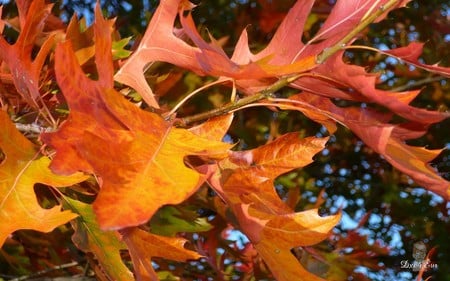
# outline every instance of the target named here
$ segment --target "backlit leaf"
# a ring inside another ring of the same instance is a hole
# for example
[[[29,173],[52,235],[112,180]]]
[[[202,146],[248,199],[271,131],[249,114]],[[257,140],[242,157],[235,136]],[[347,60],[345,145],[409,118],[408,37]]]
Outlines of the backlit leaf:
[[[294,247],[316,244],[328,237],[330,230],[339,222],[340,214],[326,217],[320,217],[315,209],[296,213],[281,200],[274,189],[273,182],[276,177],[293,169],[302,167],[312,162],[312,156],[322,150],[327,139],[310,138],[300,139],[297,133],[289,133],[268,144],[252,150],[232,153],[229,159],[222,160],[219,164],[219,172],[211,179],[210,184],[227,203],[235,214],[241,229],[255,246],[261,256],[268,265],[277,280],[321,280],[304,269],[290,251]]]
[[[118,239],[119,235],[113,231],[102,231],[97,222],[91,205],[66,197],[64,197],[64,206],[80,216],[70,222],[75,230],[75,232],[71,239],[80,250],[93,253],[98,261],[104,273],[112,280],[134,280],[132,273],[128,269],[123,262],[120,255],[120,250],[127,249],[124,243]]]
[[[159,280],[157,275],[153,268],[151,259],[154,257],[159,257],[171,260],[183,262],[189,260],[193,260],[201,258],[202,256],[195,252],[184,248],[184,244],[188,241],[187,240],[180,238],[155,235],[135,227],[122,230],[121,231],[123,241],[127,244],[135,270],[137,280]]]
[[[303,93],[291,97],[291,100],[301,102],[297,104],[298,110],[302,111],[304,107],[303,104],[308,104],[308,106],[314,106],[324,114],[349,128],[369,146],[384,157],[388,162],[401,171],[408,175],[418,184],[442,196],[448,201],[450,198],[450,183],[438,175],[437,173],[428,163],[439,155],[442,150],[430,150],[420,147],[409,146],[404,142],[407,140],[417,138],[426,133],[428,125],[419,123],[411,122],[400,124],[389,124],[392,115],[379,113],[374,110],[366,109],[355,107],[342,108],[335,105],[328,99],[307,93]]]
[[[42,35],[45,22],[51,12],[51,5],[46,5],[44,0],[32,1],[30,5],[26,7],[23,4],[19,10],[19,15],[21,23],[21,31],[17,40],[12,46],[2,37],[0,37],[0,59],[5,62],[8,66],[16,88],[19,93],[29,105],[35,108],[39,108],[38,99],[40,96],[39,90],[40,80],[40,72],[50,51],[53,46],[55,39],[55,34],[49,35],[41,46],[39,51],[33,60],[31,54],[38,36]]]
[[[57,150],[51,167],[54,171],[63,174],[68,174],[78,171],[94,173],[102,179],[103,184],[93,206],[102,229],[118,229],[145,223],[162,205],[180,203],[193,193],[204,180],[199,173],[187,167],[184,162],[184,157],[188,155],[200,155],[220,158],[226,156],[225,152],[230,148],[228,144],[199,137],[185,129],[176,128],[156,114],[141,110],[127,100],[113,89],[110,24],[104,20],[97,8],[95,27],[96,55],[95,59],[99,74],[99,79],[95,81],[88,78],[80,68],[70,43],[66,42],[58,46],[55,55],[57,80],[66,99],[70,110],[69,118],[60,128],[58,132],[43,134],[42,139]]]
[[[305,71],[315,66],[315,62],[313,57],[304,58],[295,64],[291,65],[292,61],[285,61],[282,65],[271,59],[269,66],[267,56],[262,56],[258,60],[240,59],[235,56],[230,59],[220,47],[213,42],[209,44],[203,40],[197,31],[191,15],[183,15],[186,9],[186,5],[180,5],[181,0],[162,0],[159,5],[138,48],[115,75],[117,81],[132,87],[141,94],[143,98],[150,106],[159,107],[152,90],[148,85],[143,72],[155,62],[161,61],[170,63],[203,75],[221,76],[236,79],[238,87],[247,92],[248,84],[245,80],[254,79],[274,78],[288,73]],[[193,41],[196,46],[191,46],[181,38],[181,34],[185,34]],[[182,29],[174,28],[174,21],[178,14]],[[239,80],[243,81],[242,88]],[[238,44],[237,49],[242,47]],[[270,53],[266,55],[274,55]]]
[[[5,156],[0,165],[0,245],[4,245],[3,244],[8,235],[17,230],[24,229],[31,229],[43,232],[49,232],[61,225],[66,223],[77,216],[77,215],[69,211],[61,211],[61,206],[57,205],[49,209],[42,208],[39,204],[34,191],[34,184],[40,183],[54,187],[62,187],[69,186],[84,181],[87,177],[80,173],[69,176],[60,176],[52,173],[48,167],[50,160],[46,157],[42,157],[34,145],[17,131],[7,115],[4,111],[0,111],[0,124],[2,129],[0,132],[0,149]]]

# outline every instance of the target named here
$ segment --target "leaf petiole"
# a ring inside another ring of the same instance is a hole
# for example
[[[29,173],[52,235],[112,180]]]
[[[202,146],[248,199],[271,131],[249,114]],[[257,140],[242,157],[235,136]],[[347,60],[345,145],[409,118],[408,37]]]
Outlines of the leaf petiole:
[[[229,113],[245,107],[250,104],[258,101],[272,97],[275,92],[283,88],[296,80],[304,75],[304,73],[300,73],[302,74],[297,74],[283,77],[281,78],[270,86],[256,94],[242,98],[233,102],[231,102],[223,106],[209,111],[186,117],[176,120],[177,125],[184,127],[196,122],[204,120]]]
[[[325,49],[317,56],[316,61],[319,64],[323,63],[324,61],[337,52],[345,48],[350,41],[355,38],[358,33],[359,33],[370,24],[374,22],[377,18],[387,11],[395,5],[399,3],[399,0],[392,0],[383,5],[379,6],[379,8],[374,11],[370,14],[367,14],[357,26],[343,38],[338,42],[334,45],[330,47]]]

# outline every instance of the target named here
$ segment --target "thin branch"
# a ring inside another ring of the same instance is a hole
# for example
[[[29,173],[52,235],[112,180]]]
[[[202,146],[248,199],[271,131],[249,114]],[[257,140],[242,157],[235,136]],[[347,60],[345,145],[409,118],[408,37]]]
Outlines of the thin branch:
[[[295,74],[297,75],[288,76],[281,78],[276,82],[267,88],[256,94],[249,96],[245,97],[234,102],[231,102],[223,106],[206,112],[200,113],[196,115],[181,118],[175,121],[176,124],[183,127],[196,122],[205,120],[214,117],[222,115],[235,111],[248,105],[249,104],[268,98],[272,97],[275,92],[279,90],[293,82],[305,74]]]
[[[166,114],[166,116],[170,117],[172,115],[189,99],[198,93],[210,87],[215,85],[224,83],[229,81],[232,79],[226,79],[224,80],[218,80],[207,84],[197,89],[189,94],[185,97]]]
[[[358,25],[356,25],[354,29],[350,32],[343,38],[333,46],[325,49],[317,56],[316,61],[319,64],[323,63],[324,61],[337,52],[345,48],[347,43],[351,41],[355,36],[363,30],[370,24],[372,23],[380,16],[399,2],[398,0],[392,0],[383,5],[379,6],[377,10],[373,11],[373,13],[366,15]]]
[[[422,79],[415,81],[412,83],[407,83],[403,85],[398,86],[394,88],[389,89],[389,91],[396,92],[400,92],[404,91],[418,87],[428,84],[432,82],[440,81],[440,80],[444,79],[443,77],[439,76],[433,76],[429,77],[426,77]]]
[[[250,104],[264,99],[272,97],[273,93],[288,85],[305,74],[297,74],[292,76],[287,76],[280,79],[269,87],[258,93],[241,99],[235,102],[231,102],[221,107],[199,114],[178,119],[174,122],[180,126],[186,126],[193,123],[229,113],[248,106]],[[367,13],[358,25],[342,39],[333,46],[324,50],[317,56],[316,61],[319,64],[323,63],[324,61],[337,52],[345,48],[347,43],[351,41],[355,36],[380,16],[399,2],[399,0],[391,0],[384,5],[380,5],[376,10],[372,9],[373,13]]]
[[[15,123],[15,127],[20,131],[26,133],[41,134],[39,133],[46,132],[50,132],[55,130],[51,127],[43,127],[37,124],[33,123],[29,124]]]
[[[30,275],[23,276],[9,280],[12,281],[20,281],[29,279],[33,278],[47,274],[51,272],[63,269],[72,267],[80,265],[78,264],[80,263],[73,261],[75,262],[72,262],[56,266],[55,266],[51,268],[39,271]]]

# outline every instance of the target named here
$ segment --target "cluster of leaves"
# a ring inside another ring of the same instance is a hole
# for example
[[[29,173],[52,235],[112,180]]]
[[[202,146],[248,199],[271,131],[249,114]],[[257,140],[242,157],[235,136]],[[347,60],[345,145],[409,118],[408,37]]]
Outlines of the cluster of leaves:
[[[123,48],[130,39],[120,39],[114,29],[114,20],[105,20],[97,6],[94,24],[88,28],[74,16],[67,27],[51,14],[51,7],[42,1],[17,1],[18,18],[1,20],[0,29],[3,33],[18,31],[14,44],[0,38],[2,83],[0,121],[2,128],[0,135],[1,165],[0,245],[4,245],[3,255],[10,265],[20,265],[6,249],[30,249],[17,247],[18,241],[32,241],[29,230],[69,232],[61,226],[69,222],[74,232],[72,239],[77,248],[85,253],[98,278],[102,280],[146,280],[169,279],[181,274],[184,278],[226,280],[231,275],[282,280],[322,280],[318,275],[331,279],[339,279],[353,271],[358,259],[386,254],[387,250],[381,246],[364,244],[362,235],[352,231],[347,238],[330,237],[330,232],[340,219],[340,213],[320,216],[318,212],[319,202],[313,208],[296,209],[299,194],[292,194],[282,201],[273,182],[281,175],[312,163],[312,158],[325,148],[329,137],[304,137],[298,132],[288,132],[252,149],[246,149],[224,142],[237,110],[258,106],[275,112],[286,111],[300,112],[323,127],[332,136],[340,123],[350,129],[369,147],[418,184],[448,200],[450,196],[449,183],[427,164],[442,151],[408,145],[406,141],[422,136],[430,126],[447,118],[449,113],[412,107],[410,103],[419,94],[418,90],[397,92],[377,89],[378,76],[361,67],[344,62],[344,50],[353,48],[366,49],[396,58],[422,69],[444,76],[450,76],[450,69],[421,62],[422,45],[418,43],[383,51],[365,46],[351,45],[368,24],[384,19],[389,11],[405,6],[408,1],[379,0],[361,1],[338,1],[318,30],[305,42],[303,35],[312,29],[310,13],[315,1],[297,1],[286,16],[269,43],[255,54],[250,50],[247,31],[243,31],[230,58],[222,49],[220,41],[210,37],[208,43],[198,32],[190,11],[194,5],[184,0],[163,0],[159,5],[141,41],[132,54]],[[168,93],[171,85],[183,77],[180,71],[146,78],[147,69],[155,70],[161,61],[198,75],[216,78],[215,82],[203,85],[185,97],[178,93]],[[203,113],[182,111],[180,107],[201,90],[219,84],[232,88],[231,101]],[[340,251],[352,243],[360,243],[361,252],[343,256],[348,265],[335,267],[343,257]],[[331,254],[312,246],[327,239],[339,241]],[[236,229],[242,232],[248,240],[239,245],[229,241]],[[189,270],[184,271],[178,262],[191,261]],[[23,136],[16,128],[37,133]],[[60,253],[61,259],[70,260],[68,253]],[[367,262],[369,267],[377,268],[377,262]],[[179,101],[174,106],[169,99]]]

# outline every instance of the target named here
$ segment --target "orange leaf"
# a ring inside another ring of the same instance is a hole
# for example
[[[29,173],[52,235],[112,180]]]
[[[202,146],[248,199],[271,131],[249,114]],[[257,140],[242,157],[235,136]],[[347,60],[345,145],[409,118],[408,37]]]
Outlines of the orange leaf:
[[[220,140],[224,137],[228,130],[230,126],[233,119],[233,114],[229,114],[221,116],[210,119],[205,122],[193,127],[189,129],[189,131],[199,136],[212,140]]]
[[[297,133],[289,133],[268,144],[252,150],[232,153],[229,159],[222,160],[219,164],[219,171],[210,181],[211,185],[232,209],[242,230],[254,245],[275,276],[277,280],[320,280],[319,278],[307,272],[290,252],[293,247],[316,244],[328,237],[329,232],[340,219],[340,214],[321,218],[315,209],[296,213],[287,206],[278,196],[272,183],[276,177],[293,169],[302,167],[312,162],[313,155],[322,150],[327,139],[310,138],[300,139]]]
[[[95,33],[96,53],[95,59],[100,79],[94,81],[88,78],[81,69],[70,43],[66,42],[57,47],[55,55],[57,80],[68,103],[70,110],[69,118],[56,133],[43,134],[41,139],[56,149],[56,155],[50,167],[59,174],[68,174],[78,171],[94,173],[103,179],[102,188],[93,206],[102,229],[118,229],[145,223],[161,205],[180,203],[193,193],[204,180],[199,173],[187,167],[184,162],[184,157],[188,155],[201,155],[211,157],[223,157],[231,145],[197,136],[187,130],[175,128],[156,114],[142,110],[130,103],[119,93],[113,89],[113,70],[111,56],[111,47],[110,24],[102,18],[99,7],[96,11]]]
[[[255,58],[249,56],[248,45],[245,41],[246,46],[236,45],[236,52],[243,56],[242,60],[237,54],[230,59],[221,48],[211,39],[212,43],[206,43],[197,31],[191,14],[183,15],[187,7],[179,0],[162,0],[159,5],[138,48],[115,75],[115,80],[134,88],[150,106],[155,107],[159,106],[152,90],[148,85],[144,76],[144,69],[157,61],[167,62],[195,72],[201,75],[221,76],[236,79],[238,88],[247,92],[248,80],[254,79],[251,84],[261,84],[255,79],[261,79],[264,85],[259,87],[269,86],[271,82],[266,78],[275,78],[287,74],[302,72],[314,68],[316,64],[312,56],[294,62],[289,59],[281,61],[276,58],[272,60],[270,56],[276,52],[267,52],[262,56]],[[197,46],[192,46],[181,38],[180,34],[185,34]],[[182,25],[180,29],[173,27],[177,14]],[[238,49],[242,49],[241,53]]]
[[[69,211],[62,211],[59,205],[49,209],[45,209],[40,206],[34,192],[34,183],[40,183],[54,187],[58,187],[69,186],[80,182],[86,179],[85,175],[78,173],[71,176],[59,176],[52,173],[48,168],[50,161],[47,157],[39,157],[39,152],[35,149],[34,145],[18,132],[4,111],[0,111],[0,124],[2,129],[0,132],[0,149],[3,153],[5,158],[0,164],[0,245],[2,245],[9,234],[17,230],[24,229],[31,229],[44,232],[48,232],[76,217],[76,214]]]
[[[3,37],[0,37],[0,59],[6,62],[12,75],[16,89],[29,105],[39,109],[37,100],[40,96],[39,89],[39,82],[40,72],[46,58],[54,43],[55,34],[48,37],[42,45],[39,51],[33,60],[31,54],[37,39],[42,33],[46,19],[50,16],[52,5],[46,5],[44,0],[32,1],[31,6],[21,5],[22,9],[19,9],[21,24],[21,31],[17,40],[14,45],[10,45]]]
[[[203,257],[196,252],[185,249],[184,244],[188,241],[182,238],[166,237],[152,234],[135,227],[122,230],[121,231],[123,241],[127,244],[135,270],[137,280],[160,280],[153,268],[151,259],[154,257],[159,257],[171,260],[180,261],[194,260]]]

